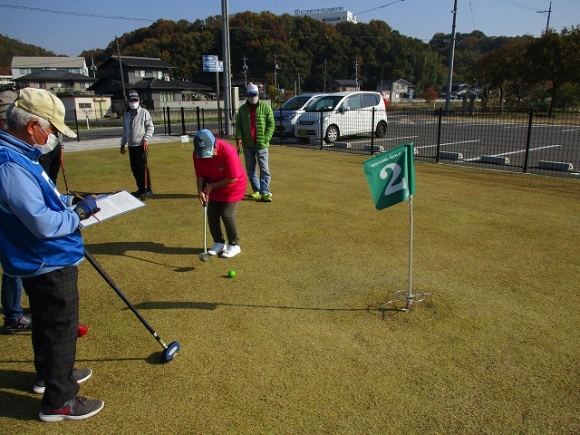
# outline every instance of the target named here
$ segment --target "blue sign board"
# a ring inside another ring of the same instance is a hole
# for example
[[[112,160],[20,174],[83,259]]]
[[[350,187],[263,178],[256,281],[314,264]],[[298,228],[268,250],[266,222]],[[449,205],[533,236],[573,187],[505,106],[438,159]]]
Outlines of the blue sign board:
[[[202,55],[203,71],[206,72],[223,72],[223,61],[219,61],[217,55]]]

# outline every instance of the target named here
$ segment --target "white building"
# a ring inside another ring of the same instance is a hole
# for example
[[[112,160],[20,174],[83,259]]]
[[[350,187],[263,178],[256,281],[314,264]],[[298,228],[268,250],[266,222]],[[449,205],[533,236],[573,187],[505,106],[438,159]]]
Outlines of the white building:
[[[336,24],[340,22],[350,22],[357,23],[357,17],[351,12],[344,9],[344,7],[332,7],[328,8],[305,10],[301,10],[299,9],[295,10],[295,16],[308,16],[314,19],[331,24]]]
[[[85,60],[83,57],[48,57],[37,56],[35,57],[13,56],[11,68],[13,79],[17,79],[22,76],[44,70],[65,71],[69,73],[78,74],[87,76],[89,75]]]
[[[0,87],[9,87],[14,86],[14,82],[12,79],[14,78],[10,75],[0,75]]]

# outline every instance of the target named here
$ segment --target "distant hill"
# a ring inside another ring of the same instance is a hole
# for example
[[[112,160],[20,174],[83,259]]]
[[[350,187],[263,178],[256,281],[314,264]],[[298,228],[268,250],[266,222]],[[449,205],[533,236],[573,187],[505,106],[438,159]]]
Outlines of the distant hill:
[[[11,75],[11,64],[13,56],[57,56],[52,51],[48,51],[40,47],[25,43],[18,40],[10,38],[7,36],[0,34],[0,75]]]
[[[324,90],[328,81],[335,78],[352,79],[355,67],[363,90],[375,89],[380,80],[404,78],[412,82],[419,94],[429,87],[440,89],[446,85],[450,34],[436,33],[429,44],[400,34],[383,21],[373,20],[367,24],[340,23],[335,26],[305,17],[298,17],[287,14],[275,15],[269,12],[256,13],[246,12],[234,15],[230,20],[232,77],[240,81],[248,74],[247,80],[273,85],[276,81],[279,88],[290,89],[300,86],[302,90]],[[172,77],[211,86],[215,84],[215,77],[202,70],[202,56],[209,53],[222,53],[221,21],[218,16],[192,22],[186,20],[174,21],[160,19],[148,26],[124,34],[104,47],[83,51],[80,56],[84,57],[88,65],[98,65],[116,53],[119,46],[123,56],[158,57],[175,66]],[[454,77],[457,81],[466,80],[472,81],[481,56],[506,44],[512,38],[502,37],[488,37],[479,30],[468,34],[458,34],[455,55]],[[0,74],[10,74],[10,64],[13,56],[55,56],[53,52],[0,35]],[[272,69],[275,55],[280,69]]]

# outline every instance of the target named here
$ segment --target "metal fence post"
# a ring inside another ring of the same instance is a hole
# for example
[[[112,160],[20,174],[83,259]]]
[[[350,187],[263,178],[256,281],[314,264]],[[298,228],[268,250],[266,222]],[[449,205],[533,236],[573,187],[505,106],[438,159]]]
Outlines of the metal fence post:
[[[218,101],[218,126],[220,137],[222,140],[223,138],[223,130],[222,115],[221,106],[220,108],[219,99]]]
[[[171,135],[171,126],[170,113],[170,109],[168,106],[167,111],[167,123],[168,127],[167,134],[170,135]]]
[[[375,112],[376,108],[374,106],[372,109],[372,114],[371,119],[372,117],[371,126],[371,153],[370,151],[371,156],[374,155],[374,141],[375,133],[374,135],[375,117]]]
[[[166,113],[166,107],[163,107],[162,110],[163,114],[163,118],[164,134],[167,134],[167,130]]]
[[[197,129],[198,131],[201,130],[200,117],[200,108],[198,105],[196,109],[197,121]]]
[[[528,127],[526,143],[526,147],[525,156],[524,160],[523,173],[527,173],[528,168],[529,148],[530,150],[531,135],[533,119],[533,107],[530,107],[529,114]]]
[[[439,117],[438,121],[437,142],[436,153],[436,157],[435,159],[436,163],[439,163],[439,159],[441,140],[442,121],[443,113],[443,109],[439,107],[439,111],[438,116]]]
[[[75,122],[77,137],[77,142],[80,142],[80,135],[78,122],[77,111],[75,107],[74,112]]]
[[[320,136],[319,141],[320,139],[319,146],[319,147],[322,151],[323,147],[323,113],[325,112],[321,111],[320,112],[320,118],[319,122],[320,126]]]
[[[283,124],[282,113],[282,109],[281,107],[277,110],[279,110],[279,120],[280,124],[279,124],[280,129],[279,130],[280,144],[283,145]],[[278,126],[278,125],[276,125],[276,129]]]
[[[182,135],[186,135],[185,115],[185,111],[184,107],[181,107],[181,115],[182,131]]]

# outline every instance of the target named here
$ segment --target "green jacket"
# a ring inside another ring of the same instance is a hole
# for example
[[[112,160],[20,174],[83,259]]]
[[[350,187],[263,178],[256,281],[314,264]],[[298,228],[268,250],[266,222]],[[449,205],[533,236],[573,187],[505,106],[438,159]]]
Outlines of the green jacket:
[[[236,115],[236,139],[242,139],[242,146],[250,148],[268,148],[275,129],[275,122],[272,108],[266,103],[259,101],[256,111],[256,143],[254,143],[251,132],[249,109],[248,103],[244,103],[239,109]]]

